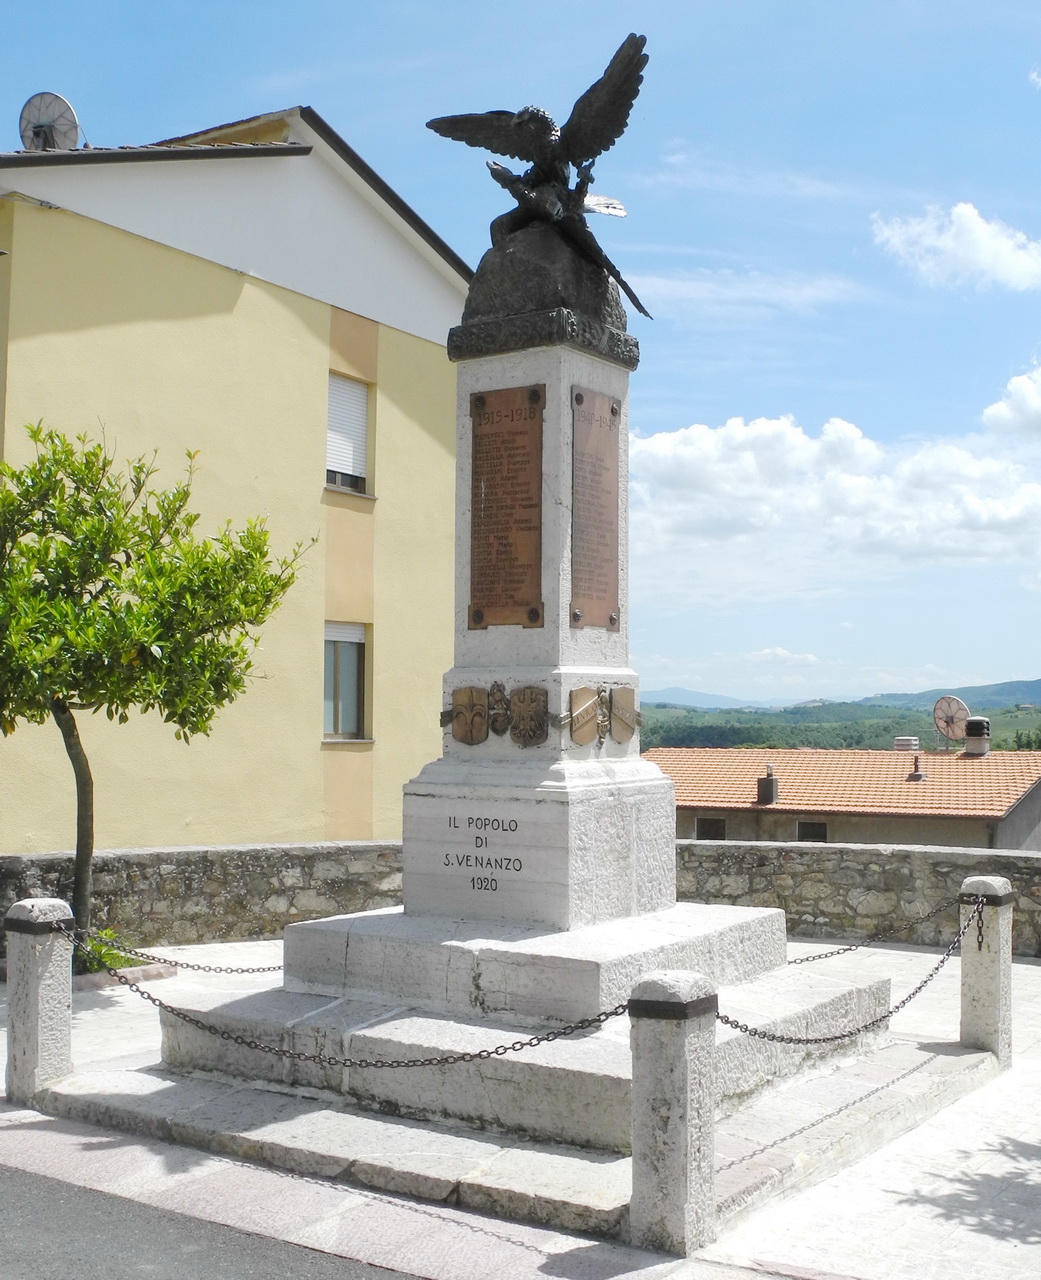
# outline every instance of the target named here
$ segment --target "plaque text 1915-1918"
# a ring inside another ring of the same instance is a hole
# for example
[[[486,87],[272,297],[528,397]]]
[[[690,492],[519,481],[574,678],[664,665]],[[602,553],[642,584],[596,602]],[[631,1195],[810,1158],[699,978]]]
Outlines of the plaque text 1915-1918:
[[[542,538],[542,445],[545,386],[531,386],[484,392],[471,397],[472,441],[472,497],[470,602],[468,624],[471,630],[506,624],[541,627],[544,621],[541,574]]]

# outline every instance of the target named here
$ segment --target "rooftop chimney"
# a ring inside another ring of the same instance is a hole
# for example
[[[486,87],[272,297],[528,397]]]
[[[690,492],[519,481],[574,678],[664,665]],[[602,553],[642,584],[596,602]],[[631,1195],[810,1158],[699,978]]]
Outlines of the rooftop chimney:
[[[761,804],[768,804],[778,801],[778,781],[774,773],[772,765],[766,765],[766,776],[757,778],[757,802]]]
[[[965,754],[972,756],[983,756],[989,753],[991,728],[989,719],[985,717],[970,717],[966,722]]]
[[[922,781],[927,779],[927,775],[920,770],[920,756],[916,754],[914,757],[914,764],[913,771],[908,775],[906,780],[914,782]]]

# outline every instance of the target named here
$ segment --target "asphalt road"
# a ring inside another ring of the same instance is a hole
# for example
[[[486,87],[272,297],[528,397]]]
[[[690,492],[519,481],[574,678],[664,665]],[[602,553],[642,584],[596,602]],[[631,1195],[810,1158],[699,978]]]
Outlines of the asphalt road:
[[[0,1280],[287,1280],[386,1280],[400,1274],[151,1207],[42,1176],[0,1167]]]

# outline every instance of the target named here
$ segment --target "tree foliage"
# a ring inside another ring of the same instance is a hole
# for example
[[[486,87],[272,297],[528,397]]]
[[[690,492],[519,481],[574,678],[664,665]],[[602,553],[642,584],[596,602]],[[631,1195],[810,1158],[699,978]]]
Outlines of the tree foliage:
[[[92,782],[72,713],[88,709],[125,724],[130,710],[159,711],[181,739],[209,731],[216,712],[246,688],[257,629],[276,609],[294,579],[299,547],[288,559],[270,560],[264,522],[252,520],[241,533],[226,527],[210,539],[196,536],[197,514],[188,511],[195,455],[190,454],[186,476],[171,489],[152,488],[156,456],[131,460],[121,472],[104,445],[81,436],[76,443],[39,425],[27,427],[37,456],[20,469],[0,461],[0,732],[11,735],[21,720],[37,724],[53,717],[61,730],[77,780],[77,859],[74,909],[81,927],[89,919],[89,863],[93,851]]]

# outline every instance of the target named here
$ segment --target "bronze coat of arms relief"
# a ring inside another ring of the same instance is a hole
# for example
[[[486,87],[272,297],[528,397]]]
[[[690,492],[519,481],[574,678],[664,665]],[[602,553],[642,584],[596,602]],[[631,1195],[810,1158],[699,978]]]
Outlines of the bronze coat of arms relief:
[[[548,690],[534,686],[524,686],[510,691],[510,733],[512,741],[522,747],[541,745],[547,740],[549,724],[548,701]]]
[[[610,697],[610,733],[616,742],[623,743],[631,740],[642,719],[640,713],[636,708],[636,699],[635,690],[630,687],[618,687],[611,690]]]
[[[577,745],[590,745],[595,741],[602,745],[609,736],[617,742],[623,744],[631,740],[642,719],[636,705],[635,690],[629,687],[618,687],[610,690],[604,685],[595,689],[588,687],[575,688],[570,692],[569,718],[572,741]]]
[[[488,690],[477,687],[464,687],[453,691],[451,714],[452,735],[454,740],[469,745],[478,745],[487,739],[489,726],[488,703]]]
[[[451,709],[442,713],[442,725],[451,725],[452,736],[455,741],[472,746],[485,742],[490,731],[501,738],[508,732],[514,744],[523,747],[537,746],[547,741],[550,724],[547,690],[536,686],[525,686],[512,689],[508,696],[502,682],[494,682],[490,690],[471,686],[453,690]]]

